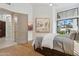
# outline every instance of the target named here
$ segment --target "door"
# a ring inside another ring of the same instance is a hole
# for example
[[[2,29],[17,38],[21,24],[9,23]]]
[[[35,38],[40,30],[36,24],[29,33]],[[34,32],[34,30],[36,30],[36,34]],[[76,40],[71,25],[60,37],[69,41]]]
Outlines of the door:
[[[19,43],[27,43],[28,41],[28,25],[27,27],[28,20],[28,16],[25,14],[16,14],[17,18],[16,26],[14,27],[16,27],[15,30],[15,41]]]

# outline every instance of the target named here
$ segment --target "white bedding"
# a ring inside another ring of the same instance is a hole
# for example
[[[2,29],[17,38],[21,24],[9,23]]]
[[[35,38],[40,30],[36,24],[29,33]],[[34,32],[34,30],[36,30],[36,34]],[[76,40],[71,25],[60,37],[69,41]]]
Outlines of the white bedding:
[[[47,47],[48,48],[53,49],[53,43],[54,37],[58,34],[50,34],[52,33],[48,34],[43,38],[41,46],[43,47]]]
[[[53,43],[54,37],[58,34],[48,34],[43,38],[41,46],[43,47],[47,47],[48,48],[53,49]],[[79,42],[78,44],[75,40],[74,43],[74,55],[78,56],[77,55],[79,56]]]
[[[79,56],[79,42],[78,44],[75,40],[74,42],[74,55]]]

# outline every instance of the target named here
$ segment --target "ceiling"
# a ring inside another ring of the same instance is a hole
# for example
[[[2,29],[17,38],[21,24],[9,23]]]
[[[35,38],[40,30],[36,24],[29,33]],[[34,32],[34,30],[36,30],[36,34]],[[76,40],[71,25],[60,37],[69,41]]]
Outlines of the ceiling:
[[[70,9],[78,7],[79,5],[78,3],[52,3],[52,5],[56,7],[57,12],[59,12]],[[33,7],[36,6],[50,6],[50,3],[31,3],[31,4]]]
[[[70,9],[75,8],[79,6],[79,3],[52,3],[52,5],[56,7],[57,12],[59,12]],[[33,7],[35,6],[39,7],[40,6],[45,6],[50,7],[50,4],[49,6],[50,3],[12,3],[10,4],[9,2],[8,4],[13,6],[16,7],[15,5],[19,6],[20,5],[24,10],[26,5],[27,7],[28,5],[28,4]],[[23,7],[24,5],[24,9]],[[20,7],[20,9],[21,9],[21,8]],[[26,7],[26,9],[27,9],[27,8]]]
[[[78,3],[57,3],[55,4],[57,11],[58,12],[70,9],[78,7],[79,5]]]

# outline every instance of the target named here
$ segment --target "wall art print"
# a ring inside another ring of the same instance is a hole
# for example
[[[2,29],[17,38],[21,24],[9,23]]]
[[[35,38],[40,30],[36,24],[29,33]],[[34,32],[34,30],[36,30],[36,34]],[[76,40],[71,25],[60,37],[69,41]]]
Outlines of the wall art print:
[[[36,32],[41,33],[46,33],[50,32],[50,19],[48,18],[36,18],[35,21],[35,28]]]

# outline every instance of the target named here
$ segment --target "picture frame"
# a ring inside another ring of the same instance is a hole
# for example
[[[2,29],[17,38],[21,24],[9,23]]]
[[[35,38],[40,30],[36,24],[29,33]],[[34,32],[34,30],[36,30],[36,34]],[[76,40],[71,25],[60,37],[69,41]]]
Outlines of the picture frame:
[[[50,19],[48,18],[36,18],[35,21],[35,31],[38,33],[46,33],[50,32]]]

